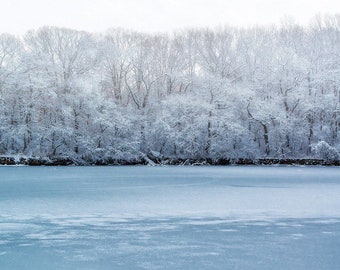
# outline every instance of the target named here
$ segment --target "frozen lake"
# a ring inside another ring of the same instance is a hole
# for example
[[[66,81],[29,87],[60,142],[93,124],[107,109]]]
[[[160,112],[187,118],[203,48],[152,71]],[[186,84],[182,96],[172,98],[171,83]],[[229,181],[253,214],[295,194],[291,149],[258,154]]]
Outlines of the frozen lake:
[[[236,269],[336,269],[340,266],[340,168],[332,167],[124,167],[7,167],[0,167],[0,270],[33,269]]]

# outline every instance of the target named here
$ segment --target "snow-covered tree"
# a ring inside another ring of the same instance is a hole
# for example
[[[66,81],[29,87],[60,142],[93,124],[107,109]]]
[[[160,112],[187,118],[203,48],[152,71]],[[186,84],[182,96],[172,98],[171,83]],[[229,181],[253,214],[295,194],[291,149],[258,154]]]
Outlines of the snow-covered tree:
[[[339,159],[338,150],[340,143],[340,16],[319,16],[306,29],[287,20],[280,26],[240,29],[229,27],[213,29],[194,29],[181,31],[171,34],[146,34],[120,29],[111,29],[104,35],[91,34],[86,32],[54,27],[44,27],[35,31],[30,31],[21,39],[8,35],[0,35],[0,154],[37,155],[47,157],[66,156],[92,163],[119,160],[133,160],[152,153],[171,158],[191,159],[288,158],[317,157],[327,159]]]

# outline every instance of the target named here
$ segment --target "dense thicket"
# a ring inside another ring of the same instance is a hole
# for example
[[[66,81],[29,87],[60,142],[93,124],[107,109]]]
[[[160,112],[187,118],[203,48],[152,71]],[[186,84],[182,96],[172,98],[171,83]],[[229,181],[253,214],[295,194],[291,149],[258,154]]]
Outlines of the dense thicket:
[[[28,32],[22,39],[2,33],[0,41],[0,155],[31,155],[47,157],[64,156],[91,161],[107,159],[122,159],[127,160],[149,153],[170,157],[197,159],[208,158],[300,158],[316,156],[326,159],[339,159],[340,135],[340,16],[317,18],[307,29],[291,23],[276,27],[240,29],[232,28],[188,30],[171,34],[144,34],[118,29],[111,30],[102,36],[63,28],[47,27]]]

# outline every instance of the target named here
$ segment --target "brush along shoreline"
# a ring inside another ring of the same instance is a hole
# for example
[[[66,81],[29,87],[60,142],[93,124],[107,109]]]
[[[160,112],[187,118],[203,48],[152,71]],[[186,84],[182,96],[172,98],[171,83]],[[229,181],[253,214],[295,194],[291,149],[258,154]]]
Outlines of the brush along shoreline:
[[[83,166],[96,165],[100,166],[107,165],[214,165],[218,166],[231,165],[310,165],[333,166],[340,166],[340,160],[330,160],[311,158],[269,158],[247,159],[238,159],[220,158],[216,159],[208,158],[197,159],[187,158],[165,157],[157,157],[151,154],[149,155],[141,155],[137,157],[129,159],[115,158],[105,158],[93,161],[89,161],[84,159],[65,156],[47,157],[25,156],[0,156],[0,165],[16,165],[39,166]]]

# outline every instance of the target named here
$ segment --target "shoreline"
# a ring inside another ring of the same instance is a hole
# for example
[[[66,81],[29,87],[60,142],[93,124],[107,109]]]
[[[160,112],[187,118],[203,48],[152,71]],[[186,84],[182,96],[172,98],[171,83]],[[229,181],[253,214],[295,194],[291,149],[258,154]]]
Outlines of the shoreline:
[[[38,166],[118,166],[149,165],[155,166],[162,165],[170,165],[179,166],[183,165],[196,166],[201,166],[205,165],[210,166],[250,165],[297,165],[318,166],[316,165],[325,166],[340,166],[340,160],[327,160],[312,158],[270,158],[248,159],[227,159],[229,158],[213,159],[209,158],[203,159],[199,159],[167,158],[162,158],[151,156],[145,156],[147,155],[137,158],[128,160],[120,159],[108,159],[89,162],[79,159],[73,159],[70,157],[55,157],[51,158],[45,157],[6,156],[0,156],[0,165],[15,165]]]

